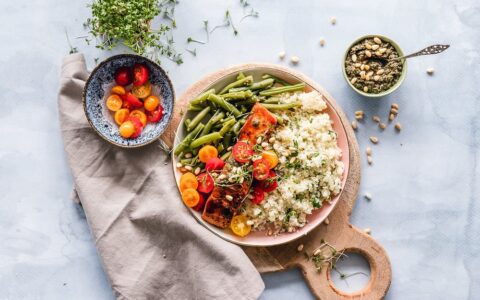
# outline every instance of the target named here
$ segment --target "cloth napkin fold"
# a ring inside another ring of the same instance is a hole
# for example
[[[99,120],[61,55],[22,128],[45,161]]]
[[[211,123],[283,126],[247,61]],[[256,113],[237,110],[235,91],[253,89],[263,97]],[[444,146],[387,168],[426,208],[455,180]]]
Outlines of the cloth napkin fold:
[[[99,254],[115,295],[119,299],[256,299],[265,287],[258,272],[240,247],[222,240],[194,220],[182,203],[176,186],[170,161],[157,142],[138,149],[123,149],[112,145],[100,138],[90,127],[83,110],[82,93],[88,74],[83,54],[74,54],[66,57],[63,62],[58,100],[59,113],[65,149],[73,175],[76,193],[83,206]]]

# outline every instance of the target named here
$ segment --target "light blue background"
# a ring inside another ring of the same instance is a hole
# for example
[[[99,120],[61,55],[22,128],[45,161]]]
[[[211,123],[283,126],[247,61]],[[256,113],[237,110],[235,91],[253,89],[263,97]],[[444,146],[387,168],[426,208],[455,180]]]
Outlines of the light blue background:
[[[364,109],[368,118],[359,128],[357,136],[363,153],[370,135],[377,135],[381,142],[373,148],[374,166],[368,166],[363,155],[361,194],[368,190],[373,196],[371,203],[359,198],[351,219],[352,223],[360,228],[371,227],[373,236],[389,251],[393,269],[393,281],[387,299],[478,299],[480,292],[480,167],[479,162],[480,120],[480,61],[478,48],[480,44],[480,4],[472,0],[382,1],[272,1],[251,0],[252,5],[261,14],[258,19],[249,18],[239,23],[243,11],[237,1],[203,1],[183,0],[177,9],[177,25],[175,35],[178,49],[197,47],[198,57],[184,53],[185,63],[180,66],[164,63],[179,94],[203,75],[228,65],[253,61],[289,64],[278,60],[277,53],[282,50],[300,57],[300,64],[295,67],[323,85],[338,101],[350,118],[355,110]],[[109,299],[113,297],[93,244],[83,213],[70,199],[72,180],[63,150],[59,127],[56,99],[61,59],[68,51],[64,30],[68,30],[72,43],[85,53],[91,67],[95,57],[105,58],[113,53],[102,52],[74,37],[85,35],[82,24],[89,15],[86,1],[48,0],[6,0],[0,2],[0,102],[0,299]],[[443,55],[411,59],[407,79],[397,92],[380,100],[369,100],[356,95],[346,84],[341,73],[341,58],[347,46],[354,38],[367,33],[382,33],[397,41],[407,53],[434,43],[448,43],[453,46]],[[294,271],[264,276],[267,287],[261,299],[312,299],[299,271]],[[207,45],[186,45],[187,36],[203,39],[202,20],[208,19],[211,25],[221,23],[226,8],[231,10],[239,30],[237,38],[228,29],[217,29]],[[369,118],[375,113],[385,119],[391,102],[400,103],[399,119],[404,129],[397,135],[391,126],[381,133]],[[425,69],[435,67],[435,76],[427,76]],[[326,39],[323,49],[318,43],[320,36]],[[332,26],[329,19],[337,16],[337,24]]]

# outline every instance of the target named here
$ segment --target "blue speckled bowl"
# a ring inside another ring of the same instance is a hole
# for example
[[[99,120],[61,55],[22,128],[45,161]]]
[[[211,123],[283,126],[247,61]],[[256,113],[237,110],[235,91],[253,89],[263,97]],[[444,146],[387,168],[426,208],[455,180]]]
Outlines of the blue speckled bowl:
[[[150,60],[141,56],[128,54],[124,54],[111,57],[102,62],[93,70],[88,79],[85,86],[83,96],[83,101],[85,113],[88,120],[93,129],[105,140],[115,145],[126,148],[132,148],[146,145],[158,139],[167,127],[173,115],[175,94],[174,93],[173,85],[163,69],[157,64]],[[139,137],[132,139],[125,139],[119,135],[118,126],[113,120],[113,114],[106,109],[106,98],[109,94],[108,87],[114,84],[114,75],[116,70],[121,67],[131,67],[137,63],[141,63],[146,65],[150,71],[149,79],[153,87],[151,92],[160,97],[164,112],[163,118],[156,124],[148,124]],[[152,92],[159,89],[159,94]]]

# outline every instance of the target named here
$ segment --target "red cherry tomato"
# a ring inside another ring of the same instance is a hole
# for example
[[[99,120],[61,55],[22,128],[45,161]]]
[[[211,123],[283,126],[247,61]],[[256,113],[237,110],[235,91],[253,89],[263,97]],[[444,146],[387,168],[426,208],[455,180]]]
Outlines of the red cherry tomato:
[[[269,164],[266,160],[262,158],[262,159],[255,160],[253,164],[253,177],[258,180],[264,180],[268,178],[269,176]]]
[[[204,207],[206,200],[205,202],[205,198],[209,198],[206,196],[205,196],[201,193],[199,193],[199,197],[200,196],[198,204],[192,208],[196,211],[202,211]]]
[[[141,86],[145,84],[148,80],[149,76],[149,71],[147,67],[145,65],[141,64],[135,64],[133,68],[133,85],[136,86]]]
[[[156,123],[160,121],[162,119],[163,115],[163,109],[162,105],[159,104],[155,110],[151,111],[146,111],[147,116],[147,120],[152,123]]]
[[[129,92],[126,93],[126,94],[119,96],[132,108],[139,108],[143,107],[143,104],[136,96]]]
[[[139,118],[131,116],[130,116],[126,119],[132,122],[134,124],[135,130],[134,134],[129,137],[134,138],[135,138],[139,136],[141,133],[143,129],[143,124]]]
[[[207,173],[202,173],[197,176],[198,183],[198,187],[197,190],[202,193],[209,193],[213,190],[214,186],[214,181],[211,175]]]
[[[225,162],[219,158],[217,157],[216,157],[208,160],[206,164],[205,169],[210,172],[217,170],[222,170],[225,164]]]
[[[254,153],[253,148],[251,145],[246,142],[242,141],[238,141],[233,147],[232,152],[233,157],[237,162],[244,163],[248,162],[252,157]]]
[[[117,85],[124,86],[129,85],[132,81],[130,70],[126,67],[122,67],[117,70],[115,74],[115,81]]]
[[[254,186],[253,191],[253,193],[252,193],[254,197],[252,200],[252,203],[257,204],[259,204],[264,200],[265,196],[265,191],[259,186]]]
[[[276,179],[276,175],[274,171],[270,169],[269,173],[268,178],[260,182],[259,184],[266,193],[269,193],[276,189],[278,187],[278,183]]]

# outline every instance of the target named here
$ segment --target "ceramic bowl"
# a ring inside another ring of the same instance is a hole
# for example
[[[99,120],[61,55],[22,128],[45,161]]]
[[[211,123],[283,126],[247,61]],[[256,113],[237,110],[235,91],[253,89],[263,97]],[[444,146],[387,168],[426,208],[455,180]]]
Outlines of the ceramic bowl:
[[[180,101],[184,100],[189,101],[198,95],[212,88],[220,90],[230,82],[234,81],[239,72],[243,72],[249,75],[253,75],[255,81],[261,80],[261,76],[266,73],[271,74],[290,83],[306,82],[305,92],[315,90],[323,94],[328,107],[325,111],[330,117],[333,123],[333,128],[337,135],[337,143],[342,152],[342,161],[345,167],[342,179],[342,191],[345,185],[349,171],[349,160],[350,156],[347,135],[345,128],[348,124],[344,124],[333,104],[333,98],[315,82],[304,75],[285,67],[267,64],[249,64],[225,69],[209,75],[193,85],[196,93],[191,93],[192,88],[189,89]],[[338,202],[341,196],[342,192],[328,202],[307,217],[308,223],[303,227],[292,233],[282,233],[276,236],[274,235],[269,236],[266,231],[253,231],[245,237],[236,236],[230,229],[222,229],[212,225],[202,219],[200,212],[189,209],[197,221],[217,235],[226,240],[240,245],[249,246],[270,246],[288,243],[305,235],[318,226],[325,220]],[[179,122],[174,141],[175,146],[181,142],[187,133],[183,125],[185,118],[192,118],[192,112],[187,112]],[[172,151],[174,173],[178,187],[182,173],[175,166],[178,159],[174,155]],[[175,201],[182,201],[179,196]],[[202,89],[198,89],[197,86],[202,86]]]
[[[342,69],[344,77],[350,87],[356,92],[366,97],[372,98],[376,98],[385,96],[391,93],[397,89],[403,82],[405,78],[407,71],[407,64],[406,60],[403,60],[403,66],[402,73],[400,77],[394,85],[389,89],[380,93],[376,94],[370,93],[366,93],[363,91],[356,88],[350,81],[347,76],[345,65],[346,58],[351,48],[359,42],[367,38],[379,37],[381,39],[390,43],[396,50],[401,57],[405,54],[400,47],[396,42],[389,38],[385,36],[377,34],[376,35],[370,34],[372,35],[365,35],[358,38],[349,45],[344,54],[342,61]]]
[[[83,99],[84,108],[86,116],[91,126],[100,137],[115,145],[126,148],[133,148],[146,145],[158,139],[167,127],[173,115],[174,103],[175,96],[173,86],[165,71],[157,64],[150,60],[141,56],[128,54],[123,54],[110,57],[103,61],[93,70],[88,79],[84,88]],[[150,71],[149,80],[152,85],[152,94],[159,96],[164,110],[164,114],[160,122],[154,124],[150,123],[146,125],[140,136],[133,139],[126,139],[119,135],[118,125],[114,122],[113,115],[115,115],[106,108],[106,99],[110,94],[111,87],[115,85],[114,76],[115,72],[121,67],[130,67],[138,63],[146,65]]]

